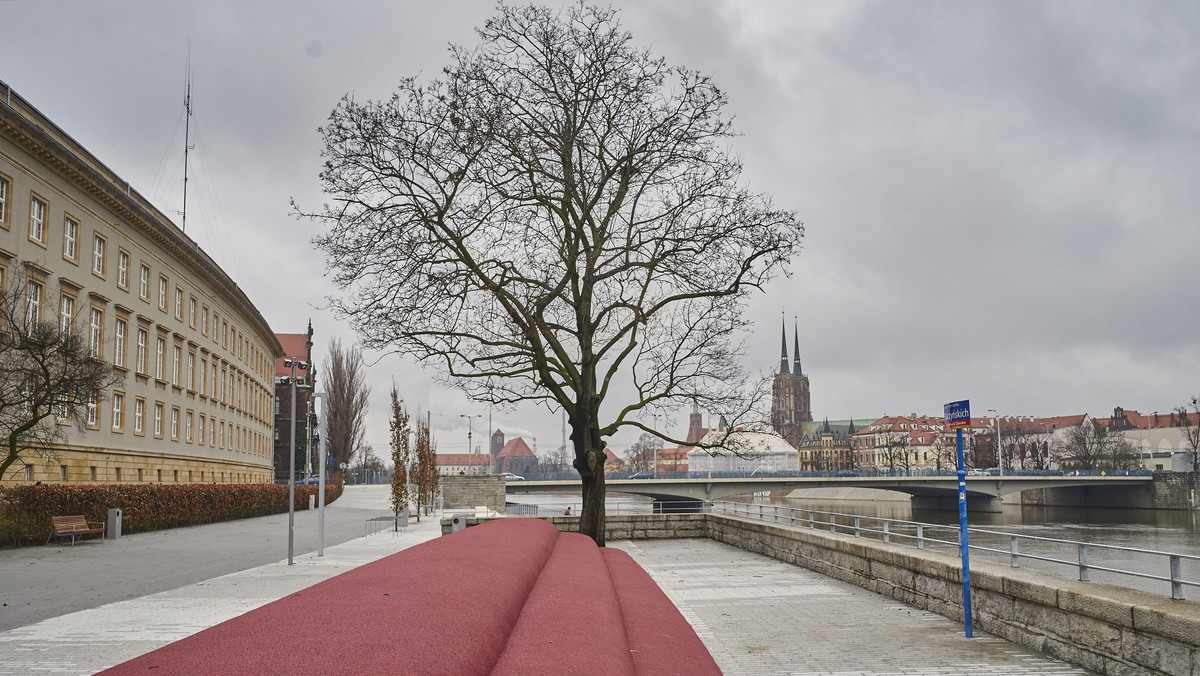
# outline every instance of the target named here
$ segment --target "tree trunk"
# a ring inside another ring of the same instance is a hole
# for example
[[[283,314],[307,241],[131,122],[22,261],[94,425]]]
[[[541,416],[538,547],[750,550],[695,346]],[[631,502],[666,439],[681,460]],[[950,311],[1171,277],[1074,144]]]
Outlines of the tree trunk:
[[[576,455],[573,465],[581,476],[582,506],[580,517],[579,532],[592,538],[598,546],[605,547],[605,508],[604,443],[600,436],[597,412],[589,412],[584,420],[571,419],[572,430],[571,438],[574,443]]]

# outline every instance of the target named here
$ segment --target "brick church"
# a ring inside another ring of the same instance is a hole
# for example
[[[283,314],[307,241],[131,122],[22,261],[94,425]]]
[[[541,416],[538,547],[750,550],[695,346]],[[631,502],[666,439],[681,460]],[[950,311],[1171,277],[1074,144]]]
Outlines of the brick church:
[[[802,369],[800,356],[798,336],[798,327],[795,328],[793,358],[790,366],[786,338],[786,325],[781,329],[782,347],[780,367],[773,380],[772,403],[772,427],[779,434],[794,448],[798,448],[805,433],[804,424],[812,421],[809,379]]]

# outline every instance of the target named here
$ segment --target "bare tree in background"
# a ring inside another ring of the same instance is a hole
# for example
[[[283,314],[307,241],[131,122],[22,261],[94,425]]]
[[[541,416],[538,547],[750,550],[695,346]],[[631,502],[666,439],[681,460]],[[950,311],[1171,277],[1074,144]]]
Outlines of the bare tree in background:
[[[643,432],[639,438],[626,452],[627,467],[629,471],[653,471],[656,451],[661,448],[662,442],[657,436]]]
[[[411,430],[409,426],[410,417],[398,395],[398,391],[393,383],[390,394],[391,402],[391,416],[389,420],[390,444],[392,453],[393,471],[391,482],[391,503],[394,513],[399,515],[407,508],[412,498],[409,486],[409,470],[412,464],[412,452],[410,436]]]
[[[1054,451],[1062,468],[1087,470],[1100,469],[1128,469],[1136,463],[1136,450],[1118,431],[1112,431],[1092,420],[1085,419],[1078,425],[1067,429],[1062,437],[1056,440]]]
[[[1183,405],[1176,410],[1186,446],[1190,450],[1192,472],[1200,472],[1200,424],[1194,423],[1190,416],[1200,419],[1200,397],[1192,397],[1190,401],[1191,413]]]
[[[337,465],[344,463],[349,468],[354,457],[354,451],[363,444],[370,389],[365,383],[365,370],[360,350],[356,347],[343,348],[340,341],[335,338],[330,341],[326,374],[326,389],[328,401],[326,429],[329,453]]]
[[[0,436],[6,447],[0,459],[0,477],[4,477],[15,463],[25,464],[32,455],[47,461],[55,456],[57,448],[65,444],[72,426],[80,432],[85,431],[89,415],[94,419],[106,398],[105,391],[124,382],[109,364],[94,355],[91,342],[75,330],[74,313],[62,318],[60,300],[47,296],[46,285],[20,273],[0,295]]]
[[[331,228],[316,244],[326,251],[333,280],[346,294],[333,307],[352,322],[367,347],[390,350],[435,364],[474,400],[500,405],[531,401],[566,411],[583,497],[580,531],[604,544],[604,441],[625,426],[652,431],[643,421],[692,401],[726,415],[732,426],[746,424],[748,383],[739,363],[747,295],[781,273],[799,250],[803,229],[792,212],[774,209],[768,196],[751,192],[741,184],[741,161],[724,146],[734,134],[722,91],[700,73],[670,65],[635,46],[610,9],[575,5],[562,9],[504,6],[478,30],[477,47],[454,46],[441,80],[404,79],[390,100],[360,103],[346,96],[323,127],[323,188],[330,201],[317,217]],[[613,402],[617,386],[632,393]]]

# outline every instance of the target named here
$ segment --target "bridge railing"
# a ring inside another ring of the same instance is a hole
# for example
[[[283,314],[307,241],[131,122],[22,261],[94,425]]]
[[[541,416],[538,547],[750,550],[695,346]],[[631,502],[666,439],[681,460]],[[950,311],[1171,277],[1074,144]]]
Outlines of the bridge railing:
[[[847,470],[806,470],[764,471],[747,469],[740,471],[660,471],[656,473],[651,470],[639,471],[614,471],[606,474],[606,480],[729,479],[816,478],[917,478],[933,477],[954,478],[957,472],[949,469],[883,470],[869,469]],[[1028,469],[1014,470],[1005,468],[1003,477],[1042,477],[1085,476],[1095,478],[1126,476],[1153,476],[1153,471],[1144,469],[1126,470],[1034,470]],[[523,473],[523,479],[533,481],[580,481],[580,475],[574,471],[545,473]],[[983,476],[1001,478],[998,469],[971,469],[968,473],[970,477]]]
[[[1200,556],[1121,546],[1018,534],[979,528],[968,528],[970,549],[1007,558],[1009,565],[1017,569],[1023,561],[1036,561],[1048,564],[1051,571],[1061,571],[1063,567],[1074,568],[1079,580],[1089,582],[1093,572],[1109,573],[1124,586],[1135,586],[1124,581],[1128,577],[1155,581],[1169,584],[1171,599],[1184,599],[1184,587],[1200,587]],[[761,503],[713,501],[712,512],[798,526],[911,545],[920,550],[928,546],[957,550],[959,546],[957,526],[834,512]],[[1185,564],[1191,568],[1185,573]]]

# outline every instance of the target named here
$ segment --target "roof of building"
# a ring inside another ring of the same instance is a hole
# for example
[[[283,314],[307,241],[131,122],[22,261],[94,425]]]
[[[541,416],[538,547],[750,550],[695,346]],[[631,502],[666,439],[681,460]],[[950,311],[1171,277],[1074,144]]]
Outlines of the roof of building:
[[[275,372],[275,377],[290,377],[292,370],[288,367],[284,367],[284,356],[307,360],[309,358],[307,342],[309,338],[308,333],[280,334],[275,335],[283,349],[283,356],[276,357]]]
[[[606,464],[624,464],[624,461],[617,456],[612,450],[606,447],[604,450],[606,460],[605,461]]]
[[[518,437],[507,441],[503,448],[496,455],[497,458],[513,457],[536,457],[536,455],[530,448],[522,438]]]

